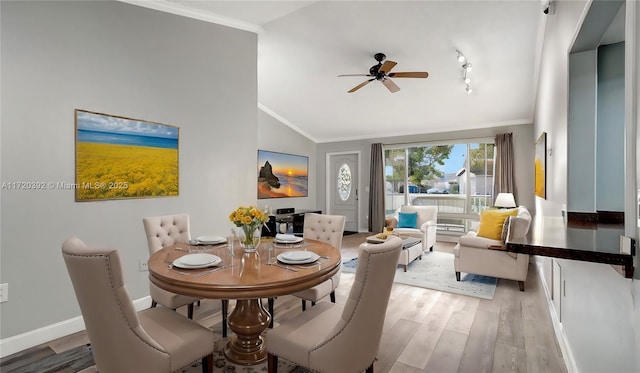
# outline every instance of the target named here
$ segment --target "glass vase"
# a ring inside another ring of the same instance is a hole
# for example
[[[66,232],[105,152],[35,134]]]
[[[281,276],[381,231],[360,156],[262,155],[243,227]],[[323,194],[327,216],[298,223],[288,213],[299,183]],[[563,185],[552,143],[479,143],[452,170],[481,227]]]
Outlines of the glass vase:
[[[245,252],[255,252],[258,248],[261,241],[261,230],[259,226],[258,228],[251,226],[243,226],[239,233],[239,238],[241,247],[243,248]]]

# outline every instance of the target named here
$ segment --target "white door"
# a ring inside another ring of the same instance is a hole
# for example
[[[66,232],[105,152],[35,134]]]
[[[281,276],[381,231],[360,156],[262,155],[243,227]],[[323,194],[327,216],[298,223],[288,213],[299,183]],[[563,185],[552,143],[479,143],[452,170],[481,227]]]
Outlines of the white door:
[[[327,176],[329,189],[329,200],[330,214],[335,215],[343,215],[346,217],[345,222],[345,231],[358,232],[358,153],[350,153],[348,154],[336,154],[330,155],[329,162],[329,167]]]

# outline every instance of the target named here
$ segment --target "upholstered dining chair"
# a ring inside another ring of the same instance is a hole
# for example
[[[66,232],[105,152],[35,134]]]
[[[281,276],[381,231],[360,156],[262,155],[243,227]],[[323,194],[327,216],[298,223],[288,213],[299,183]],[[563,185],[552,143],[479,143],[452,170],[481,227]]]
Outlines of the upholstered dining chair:
[[[398,259],[402,246],[402,239],[393,236],[381,244],[363,247],[359,253],[354,282],[345,305],[322,302],[293,318],[282,322],[265,336],[268,355],[268,373],[277,372],[278,356],[317,372],[361,372],[365,370],[369,373],[373,373],[373,363],[378,352],[385,316]]]
[[[202,358],[203,373],[213,371],[213,359],[214,337],[211,331],[197,323],[163,307],[150,308],[137,313],[131,300],[124,282],[120,258],[117,250],[89,248],[78,238],[73,237],[66,240],[62,246],[62,254],[81,310],[97,368],[102,373],[120,373],[125,372],[148,373],[175,372]]]
[[[339,250],[341,249],[345,223],[345,216],[337,215],[326,215],[314,213],[307,213],[304,218],[303,235],[304,238],[312,239],[327,242]],[[341,271],[338,271],[332,278],[322,283],[311,288],[292,294],[302,299],[302,309],[305,310],[306,306],[306,301],[311,301],[312,305],[329,294],[331,302],[335,303],[335,290],[339,284]]]
[[[307,213],[304,215],[303,236],[305,238],[323,241],[328,243],[340,250],[344,231],[345,217],[340,215],[326,215],[314,213]],[[311,301],[312,305],[329,294],[331,302],[335,303],[335,289],[338,287],[340,279],[340,270],[334,276],[320,284],[308,289],[294,293],[293,295],[302,299],[302,310],[306,310],[306,301]],[[274,299],[269,297],[268,302],[269,312],[272,316],[269,328],[273,328],[274,318]]]
[[[191,240],[190,229],[190,223],[189,214],[179,214],[149,217],[143,218],[143,223],[148,245],[149,254],[150,256],[164,247],[179,243],[183,243]],[[150,282],[150,295],[152,299],[152,308],[159,304],[172,309],[187,305],[188,307],[188,316],[191,320],[193,317],[194,303],[199,299],[173,293],[165,290]],[[228,300],[222,300],[222,319],[223,337],[227,337],[227,324]]]

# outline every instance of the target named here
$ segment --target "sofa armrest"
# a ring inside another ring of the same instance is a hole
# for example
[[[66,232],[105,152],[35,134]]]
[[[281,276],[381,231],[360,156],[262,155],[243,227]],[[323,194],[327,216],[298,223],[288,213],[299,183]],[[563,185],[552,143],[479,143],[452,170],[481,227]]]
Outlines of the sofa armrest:
[[[420,230],[422,231],[426,231],[427,230],[431,227],[436,227],[438,222],[431,220],[424,223],[420,226]]]
[[[511,216],[509,224],[509,239],[523,238],[527,235],[530,225],[531,218],[528,216],[523,217],[517,216]]]
[[[477,236],[474,232],[469,232],[468,234],[460,237],[459,242],[460,246],[482,249],[487,249],[491,245],[501,245],[502,243],[501,241]]]

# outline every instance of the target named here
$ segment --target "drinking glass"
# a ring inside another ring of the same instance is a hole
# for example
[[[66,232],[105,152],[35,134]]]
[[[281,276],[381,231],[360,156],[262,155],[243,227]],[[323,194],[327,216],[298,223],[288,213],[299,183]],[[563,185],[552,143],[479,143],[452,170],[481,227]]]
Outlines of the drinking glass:
[[[269,242],[266,247],[268,254],[267,264],[275,264],[277,260],[276,257],[276,253],[275,246],[273,242]]]

